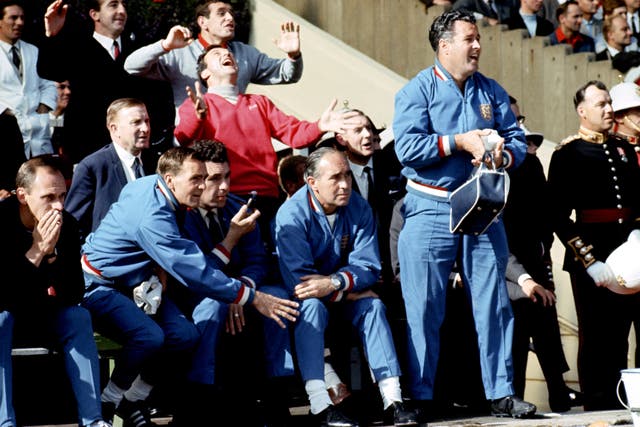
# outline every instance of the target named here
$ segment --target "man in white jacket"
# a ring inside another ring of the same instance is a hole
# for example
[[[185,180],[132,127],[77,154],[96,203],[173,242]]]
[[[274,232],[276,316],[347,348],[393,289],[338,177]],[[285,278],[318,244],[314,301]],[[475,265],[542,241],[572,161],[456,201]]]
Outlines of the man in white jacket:
[[[0,103],[7,106],[16,117],[23,137],[25,154],[27,158],[42,154],[53,153],[50,136],[48,112],[56,107],[57,93],[55,83],[51,81],[40,78],[36,70],[36,66],[38,55],[38,47],[20,40],[25,21],[24,10],[19,1],[8,0],[0,2]]]

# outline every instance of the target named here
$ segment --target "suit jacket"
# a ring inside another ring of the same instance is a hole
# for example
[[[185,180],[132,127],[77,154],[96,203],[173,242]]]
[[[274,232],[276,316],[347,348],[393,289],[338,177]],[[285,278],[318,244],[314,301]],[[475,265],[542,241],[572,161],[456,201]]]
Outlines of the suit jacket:
[[[111,205],[117,200],[122,189],[128,183],[125,171],[112,143],[83,159],[75,168],[70,188],[65,203],[65,209],[79,221],[82,238],[86,237],[89,233],[95,230],[108,211]],[[143,159],[145,174],[152,174],[155,166],[151,160]]]
[[[536,15],[536,21],[537,23],[535,36],[547,36],[551,34],[555,29],[552,23],[546,19]],[[505,23],[510,30],[515,29],[527,29],[526,25],[522,17],[518,11],[515,11],[509,19]]]
[[[107,108],[112,101],[124,97],[134,97],[145,101],[149,112],[153,135],[160,135],[166,121],[157,111],[164,111],[168,108],[172,127],[174,110],[169,95],[169,103],[164,101],[170,86],[164,83],[131,76],[124,69],[124,60],[135,47],[123,33],[122,38],[121,53],[116,60],[90,35],[85,35],[72,37],[64,31],[54,37],[45,38],[41,46],[38,62],[38,72],[44,77],[58,81],[69,80],[72,92],[68,107],[65,113],[65,124],[68,139],[65,151],[73,163],[77,163],[85,157],[108,143],[110,139],[105,123]]]
[[[36,71],[36,65],[38,58],[38,48],[19,39],[15,46],[20,49],[23,74],[22,82],[13,64],[1,49],[0,54],[0,103],[9,107],[15,115],[19,125],[24,143],[25,157],[53,152],[50,138],[49,121],[49,114],[39,114],[35,111],[40,103],[54,109],[57,103],[57,90],[54,82],[41,78]]]
[[[389,246],[389,229],[391,221],[392,213],[395,202],[404,195],[404,180],[401,174],[401,166],[392,147],[388,150],[379,150],[374,153],[373,158],[373,176],[375,193],[374,202],[368,201],[373,211],[376,222],[378,242],[382,268],[382,274],[385,281],[392,280],[394,276],[392,269],[391,258]],[[361,194],[359,189],[355,180],[353,180],[353,191]]]

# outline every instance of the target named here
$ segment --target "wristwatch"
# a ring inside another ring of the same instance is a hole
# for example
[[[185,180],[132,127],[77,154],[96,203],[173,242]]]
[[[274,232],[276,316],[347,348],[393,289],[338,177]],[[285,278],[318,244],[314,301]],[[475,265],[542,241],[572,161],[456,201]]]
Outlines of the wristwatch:
[[[342,287],[342,283],[336,274],[330,276],[331,283],[335,291],[340,291]]]

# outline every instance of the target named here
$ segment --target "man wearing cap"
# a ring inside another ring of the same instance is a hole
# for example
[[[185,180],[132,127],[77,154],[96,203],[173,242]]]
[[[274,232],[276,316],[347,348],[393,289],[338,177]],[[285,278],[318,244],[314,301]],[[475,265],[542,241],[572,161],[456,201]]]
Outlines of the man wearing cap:
[[[563,269],[570,274],[579,326],[578,372],[586,410],[602,410],[619,408],[620,404],[616,396],[616,388],[620,370],[627,367],[628,338],[632,317],[639,307],[636,297],[620,295],[631,291],[619,285],[614,273],[605,262],[610,253],[626,240],[633,229],[638,227],[640,215],[640,171],[633,148],[625,141],[610,134],[614,119],[610,96],[605,85],[598,81],[589,81],[576,92],[574,104],[581,122],[578,134],[566,138],[552,156],[549,168],[550,205],[554,231],[566,249]],[[570,217],[575,210],[575,221]]]
[[[610,93],[614,115],[614,122],[612,133],[632,144],[640,165],[640,86],[631,82],[623,82],[611,88]]]

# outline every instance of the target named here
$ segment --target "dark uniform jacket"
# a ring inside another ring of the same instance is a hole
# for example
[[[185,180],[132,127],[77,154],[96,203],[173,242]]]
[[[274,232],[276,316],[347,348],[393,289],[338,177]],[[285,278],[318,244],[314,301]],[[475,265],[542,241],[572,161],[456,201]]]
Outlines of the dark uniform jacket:
[[[588,131],[581,128],[580,133],[565,140],[552,155],[549,168],[550,206],[553,213],[553,223],[555,232],[566,248],[564,268],[567,272],[585,268],[597,261],[605,262],[608,255],[628,238],[629,233],[640,226],[640,170],[633,147],[625,141],[616,137]],[[570,218],[571,212],[575,209],[575,221]]]

